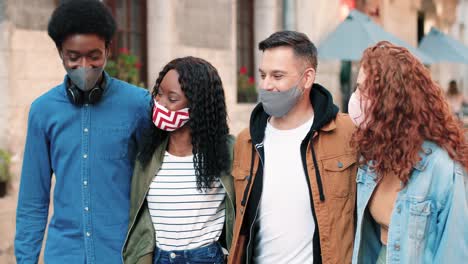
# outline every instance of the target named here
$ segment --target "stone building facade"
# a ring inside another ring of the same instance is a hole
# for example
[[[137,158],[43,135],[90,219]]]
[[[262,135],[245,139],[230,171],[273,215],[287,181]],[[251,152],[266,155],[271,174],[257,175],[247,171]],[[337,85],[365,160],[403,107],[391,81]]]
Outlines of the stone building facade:
[[[231,133],[235,134],[248,125],[249,115],[254,103],[237,102],[237,80],[240,67],[246,66],[248,75],[258,77],[257,69],[261,54],[257,49],[257,43],[277,30],[288,29],[305,32],[316,45],[341,22],[349,8],[355,7],[370,15],[388,31],[416,47],[421,31],[427,32],[432,24],[463,42],[468,44],[468,33],[466,29],[468,9],[468,0],[170,0],[102,0],[113,8],[119,23],[144,23],[139,31],[132,30],[132,26],[120,29],[113,51],[125,44],[143,56],[143,75],[149,88],[153,85],[158,73],[167,62],[176,57],[191,55],[201,57],[211,62],[218,70],[224,83],[230,120]],[[12,184],[11,196],[0,200],[0,263],[14,263],[12,255],[12,242],[14,234],[14,217],[16,197],[26,131],[29,106],[34,99],[62,81],[65,73],[53,42],[47,35],[46,28],[49,17],[60,0],[0,0],[0,148],[9,150],[13,155],[12,171],[16,176]],[[336,102],[340,102],[341,96],[339,85],[340,61],[319,61],[317,80],[331,90]],[[465,65],[440,64],[431,66],[434,78],[444,85],[451,79],[457,79],[467,94],[468,90],[468,69]]]

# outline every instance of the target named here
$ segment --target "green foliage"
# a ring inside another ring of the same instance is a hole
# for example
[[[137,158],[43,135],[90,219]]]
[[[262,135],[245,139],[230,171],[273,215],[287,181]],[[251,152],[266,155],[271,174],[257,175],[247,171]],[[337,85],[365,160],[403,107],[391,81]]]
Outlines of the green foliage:
[[[128,49],[124,48],[121,48],[115,60],[108,60],[105,69],[108,74],[113,77],[141,87],[145,87],[145,83],[141,81],[140,76],[140,72],[141,64],[138,59],[135,55],[130,53]]]
[[[10,170],[9,172],[9,168],[11,161],[11,157],[10,153],[2,149],[0,149],[0,182],[6,182],[10,181],[11,177]]]
[[[238,83],[237,96],[238,102],[253,103],[257,102],[257,92],[254,78],[250,76],[248,76],[246,67],[241,67],[239,71],[238,78]]]

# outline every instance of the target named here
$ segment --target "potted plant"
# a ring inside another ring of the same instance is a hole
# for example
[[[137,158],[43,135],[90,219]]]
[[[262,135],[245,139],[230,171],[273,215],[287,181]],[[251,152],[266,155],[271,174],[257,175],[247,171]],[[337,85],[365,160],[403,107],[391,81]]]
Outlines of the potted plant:
[[[11,179],[11,176],[9,168],[11,159],[11,157],[10,153],[2,149],[0,149],[0,197],[4,197],[5,196],[7,192],[7,188],[8,184]]]
[[[126,48],[120,48],[118,54],[115,59],[108,60],[105,70],[111,76],[135,85],[141,87],[145,87],[145,83],[141,81],[140,76],[140,69],[142,66],[137,57],[133,54]]]
[[[257,91],[255,85],[255,81],[253,77],[252,76],[248,76],[247,70],[248,69],[244,66],[240,68],[238,75],[238,83],[237,96],[238,102],[245,103],[256,103],[257,101]]]

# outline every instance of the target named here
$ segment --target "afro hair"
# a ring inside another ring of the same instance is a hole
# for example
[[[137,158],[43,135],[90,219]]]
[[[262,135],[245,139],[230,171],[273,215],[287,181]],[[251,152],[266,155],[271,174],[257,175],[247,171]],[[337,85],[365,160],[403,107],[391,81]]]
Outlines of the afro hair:
[[[48,33],[55,43],[58,49],[60,49],[64,40],[69,36],[75,34],[95,34],[105,40],[106,47],[108,47],[113,37],[116,30],[116,23],[109,9],[104,4],[97,0],[68,0],[62,2],[54,11],[50,19],[48,26]]]

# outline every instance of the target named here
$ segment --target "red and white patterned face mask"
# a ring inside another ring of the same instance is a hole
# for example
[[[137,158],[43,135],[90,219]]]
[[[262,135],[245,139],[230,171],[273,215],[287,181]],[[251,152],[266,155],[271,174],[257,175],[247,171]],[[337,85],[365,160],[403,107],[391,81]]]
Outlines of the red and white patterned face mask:
[[[176,111],[172,111],[161,105],[155,100],[154,101],[153,114],[152,119],[155,126],[162,130],[170,132],[175,130],[183,126],[188,122],[189,118],[189,108],[184,108]]]

